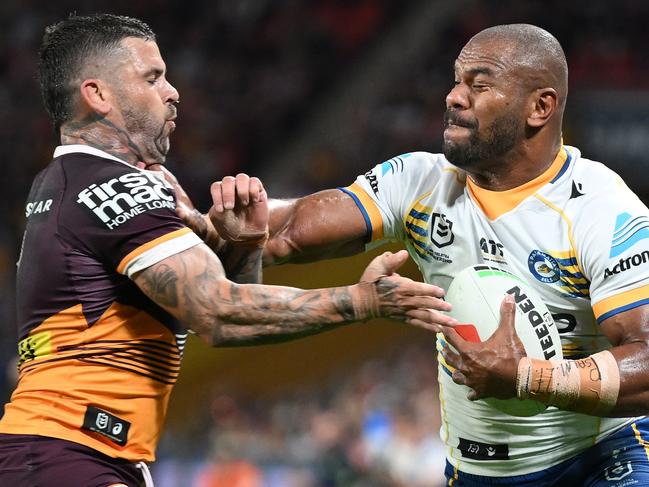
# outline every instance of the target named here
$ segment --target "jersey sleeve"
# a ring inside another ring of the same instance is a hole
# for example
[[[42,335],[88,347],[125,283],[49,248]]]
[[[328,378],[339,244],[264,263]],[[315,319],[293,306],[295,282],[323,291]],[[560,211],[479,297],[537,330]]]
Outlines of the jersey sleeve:
[[[617,314],[649,303],[649,210],[615,173],[610,172],[608,188],[600,188],[597,197],[589,198],[580,215],[575,219],[577,237],[581,242],[579,252],[586,277],[590,280],[591,303],[598,324]]]
[[[421,152],[403,154],[383,162],[357,178],[352,185],[340,189],[352,197],[362,213],[367,225],[367,231],[366,242],[369,247],[374,247],[387,240],[401,240],[404,235],[404,219],[413,201],[420,197],[424,187],[423,183],[433,181],[439,177],[439,164],[435,155]]]
[[[141,170],[110,161],[99,160],[87,163],[80,171],[78,166],[66,168],[66,186],[63,197],[59,226],[64,238],[80,251],[95,256],[99,262],[128,277],[168,257],[199,244],[202,240],[185,225],[175,212],[175,196],[166,181],[155,172]]]

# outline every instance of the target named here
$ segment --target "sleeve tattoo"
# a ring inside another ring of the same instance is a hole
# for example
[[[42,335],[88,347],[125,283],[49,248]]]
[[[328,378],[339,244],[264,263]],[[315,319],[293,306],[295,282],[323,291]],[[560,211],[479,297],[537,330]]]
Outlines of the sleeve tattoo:
[[[214,254],[205,245],[199,245],[164,260],[144,270],[133,278],[144,293],[194,331],[204,337],[208,337],[214,345],[246,345],[277,342],[315,333],[354,321],[354,309],[349,287],[307,290],[288,287],[253,284],[237,284],[227,279],[223,267]]]

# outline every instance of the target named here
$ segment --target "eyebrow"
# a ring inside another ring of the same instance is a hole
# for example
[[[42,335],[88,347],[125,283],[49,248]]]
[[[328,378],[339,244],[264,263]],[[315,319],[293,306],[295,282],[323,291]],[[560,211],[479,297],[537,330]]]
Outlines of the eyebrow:
[[[468,71],[466,72],[474,76],[477,75],[483,74],[484,75],[490,76],[494,76],[495,73],[494,70],[488,67],[484,66],[479,66],[477,67],[466,70]]]
[[[144,73],[144,77],[147,78],[150,76],[153,76],[157,78],[163,75],[165,71],[163,69],[157,68],[152,68],[150,69]]]
[[[481,75],[491,76],[495,76],[495,71],[491,67],[485,66],[475,66],[477,67],[470,68],[465,70],[466,74],[473,76]],[[453,68],[454,72],[458,70],[458,65],[454,64]]]

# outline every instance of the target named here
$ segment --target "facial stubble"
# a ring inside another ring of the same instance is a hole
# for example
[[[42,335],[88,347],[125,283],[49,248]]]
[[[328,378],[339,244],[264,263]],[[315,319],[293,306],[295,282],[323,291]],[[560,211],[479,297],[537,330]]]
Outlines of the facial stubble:
[[[466,127],[471,132],[469,137],[464,143],[445,139],[443,145],[443,152],[448,161],[460,168],[469,170],[489,163],[493,163],[513,149],[524,134],[524,128],[516,115],[509,113],[494,120],[485,135],[481,137],[479,130],[479,123],[476,119],[473,127]]]

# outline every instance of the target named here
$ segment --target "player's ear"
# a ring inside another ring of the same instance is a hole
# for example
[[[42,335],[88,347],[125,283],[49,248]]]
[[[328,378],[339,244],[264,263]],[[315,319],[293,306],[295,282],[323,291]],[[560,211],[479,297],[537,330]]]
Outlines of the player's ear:
[[[110,111],[112,107],[111,103],[109,101],[108,92],[109,90],[107,84],[101,80],[92,78],[84,80],[79,87],[79,91],[81,102],[88,109],[102,116],[106,116]]]
[[[537,128],[541,127],[547,123],[555,112],[558,105],[558,96],[556,90],[548,87],[549,88],[540,88],[534,91],[530,98],[530,112],[527,119],[527,124],[531,127]]]

